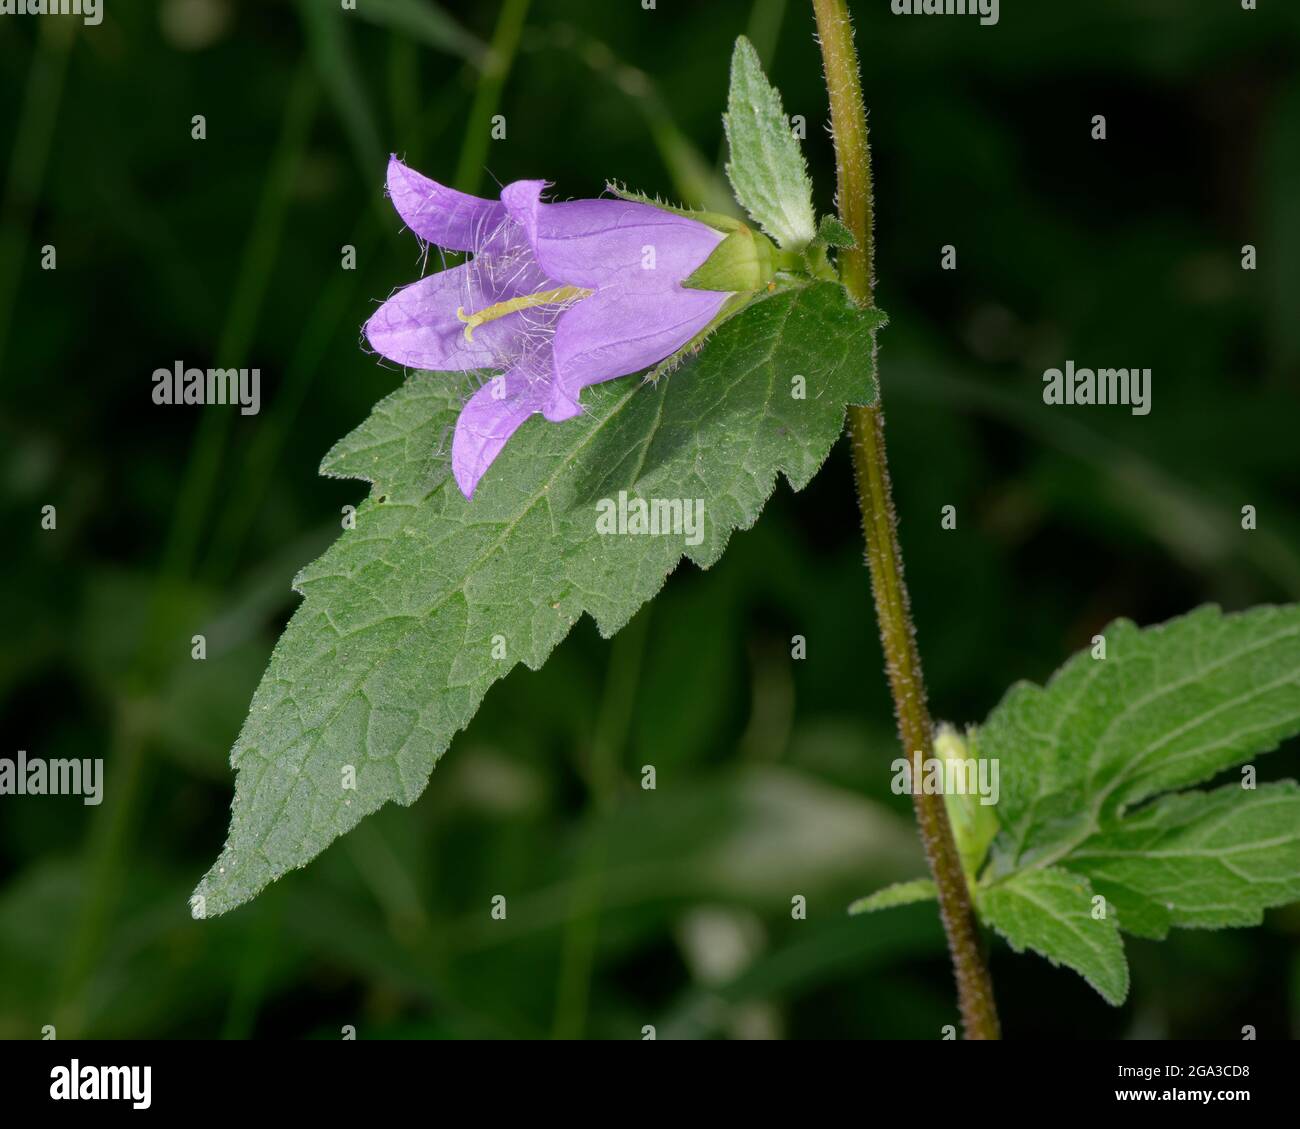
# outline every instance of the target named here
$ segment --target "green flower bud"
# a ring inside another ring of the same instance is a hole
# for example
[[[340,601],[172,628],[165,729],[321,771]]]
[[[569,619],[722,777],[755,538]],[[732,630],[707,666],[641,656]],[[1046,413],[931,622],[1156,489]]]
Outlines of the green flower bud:
[[[999,829],[1000,825],[993,806],[982,803],[979,794],[955,794],[945,792],[944,800],[963,869],[969,886],[973,888],[989,848]],[[965,740],[955,727],[945,723],[938,726],[933,742],[934,756],[942,761],[976,759],[976,730],[968,729]]]
[[[739,222],[732,231],[723,239],[700,267],[681,284],[686,288],[737,293],[755,292],[765,289],[774,281],[779,262],[777,249],[768,238]]]

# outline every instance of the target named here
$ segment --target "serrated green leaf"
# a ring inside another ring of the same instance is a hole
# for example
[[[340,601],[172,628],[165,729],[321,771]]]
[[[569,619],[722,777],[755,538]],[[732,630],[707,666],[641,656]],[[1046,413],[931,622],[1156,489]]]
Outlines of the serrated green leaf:
[[[1120,1005],[1128,994],[1129,976],[1123,945],[1113,915],[1093,916],[1093,891],[1085,878],[1056,867],[1025,871],[980,890],[977,897],[978,913],[1019,952],[1030,948],[1055,964],[1068,966],[1080,974],[1112,1005]]]
[[[1146,631],[1120,620],[1102,632],[1104,642],[1071,659],[1043,688],[1024,683],[1012,689],[977,734],[980,757],[998,757],[1002,792],[998,811],[1001,824],[978,905],[1006,912],[999,890],[1035,881],[1035,874],[1068,872],[1085,880],[1106,899],[1119,930],[1160,940],[1172,926],[1213,928],[1257,924],[1265,908],[1300,899],[1300,789],[1291,781],[1250,789],[1233,784],[1212,792],[1188,791],[1147,802],[1161,793],[1191,787],[1266,751],[1300,731],[1300,606],[1290,605],[1227,615],[1210,606]]]
[[[816,239],[817,244],[843,249],[853,249],[856,245],[856,241],[851,231],[835,216],[828,214],[822,217],[819,224]]]
[[[1121,931],[1146,939],[1163,940],[1168,934],[1171,924],[1170,914],[1167,908],[1152,901],[1136,891],[1118,884],[1090,877],[1090,882],[1095,892],[1105,897]],[[1074,869],[1066,859],[1065,864],[1067,869]]]
[[[1164,909],[1174,926],[1215,928],[1259,924],[1265,908],[1300,899],[1300,789],[1292,780],[1251,789],[1232,784],[1209,793],[1196,792],[1167,797],[1125,819],[1119,829],[1095,836],[1064,862],[1070,869],[1088,876],[1099,889],[1104,882],[1119,912],[1121,928],[1128,929],[1130,911],[1141,920],[1146,916],[1143,901]]]
[[[558,425],[534,415],[511,440],[468,502],[450,482],[443,450],[473,380],[452,374],[416,374],[327,456],[324,472],[368,479],[373,491],[356,511],[356,526],[296,580],[305,599],[278,644],[231,757],[238,778],[228,843],[191,902],[196,915],[213,916],[245,902],[276,877],[304,864],[385,801],[414,802],[453,735],[468,723],[489,687],[521,662],[536,670],[585,611],[606,635],[614,633],[655,593],[683,556],[706,568],[719,558],[732,532],[752,525],[781,473],[799,490],[814,476],[841,431],[847,404],[874,400],[873,336],[883,316],[854,308],[837,284],[815,284],[762,299],[721,326],[704,348],[654,385],[629,377],[584,391],[584,415]],[[621,490],[634,499],[703,501],[699,535],[600,535],[595,526],[600,504],[617,500]],[[794,377],[803,377],[804,399],[791,396]]]
[[[850,916],[935,899],[938,892],[933,881],[929,879],[917,879],[887,886],[850,904],[848,911]]]
[[[992,849],[995,875],[1030,865],[1047,865],[1080,849],[1091,836],[1116,827],[1125,809],[1157,794],[1194,785],[1277,746],[1280,741],[1300,731],[1300,604],[1225,615],[1212,605],[1145,631],[1122,619],[1105,629],[1106,658],[1093,658],[1090,651],[1077,654],[1042,688],[1024,683],[1012,689],[979,730],[980,756],[1000,758],[1001,794],[997,811],[1003,829]]]
[[[757,53],[746,37],[737,38],[732,61],[728,109],[724,119],[730,155],[726,170],[738,200],[750,215],[784,250],[800,250],[812,242],[817,233],[812,198],[812,188],[803,155],[784,112],[780,94],[767,80]]]

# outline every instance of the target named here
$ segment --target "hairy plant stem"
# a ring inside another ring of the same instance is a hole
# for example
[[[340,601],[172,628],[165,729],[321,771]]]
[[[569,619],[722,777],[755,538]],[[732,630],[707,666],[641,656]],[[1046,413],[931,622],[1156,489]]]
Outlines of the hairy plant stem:
[[[883,410],[877,406],[849,408],[848,424],[873,591],[889,682],[904,754],[932,757],[932,730],[901,555],[885,446]],[[865,307],[873,304],[874,296],[871,170],[866,117],[853,34],[845,0],[812,0],[829,96],[837,167],[837,201],[841,220],[854,236],[856,248],[839,252],[841,279],[852,298]],[[939,906],[953,964],[965,1036],[970,1039],[997,1039],[1000,1033],[990,977],[980,949],[969,894],[942,796],[917,794],[913,802],[928,864],[938,891]]]

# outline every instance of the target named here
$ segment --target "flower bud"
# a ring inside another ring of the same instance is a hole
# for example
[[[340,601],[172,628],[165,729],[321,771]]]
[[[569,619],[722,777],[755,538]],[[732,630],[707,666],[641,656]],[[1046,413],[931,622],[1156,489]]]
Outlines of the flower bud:
[[[956,794],[945,792],[944,799],[953,835],[968,883],[972,888],[1000,824],[993,807],[984,803],[981,795],[969,793]],[[970,762],[978,766],[975,730],[968,730],[965,737],[954,727],[945,723],[937,726],[933,743],[934,757],[944,761]]]
[[[736,293],[761,291],[774,280],[778,264],[778,253],[773,243],[760,233],[743,224],[738,224],[719,244],[700,267],[682,283],[683,287],[694,289]]]

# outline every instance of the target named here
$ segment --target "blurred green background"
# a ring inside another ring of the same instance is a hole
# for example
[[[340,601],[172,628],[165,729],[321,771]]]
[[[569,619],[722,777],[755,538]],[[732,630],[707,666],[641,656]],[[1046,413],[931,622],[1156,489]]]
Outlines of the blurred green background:
[[[539,674],[520,668],[492,691],[413,809],[389,808],[230,917],[194,923],[186,898],[223,843],[233,782],[226,757],[277,634],[295,605],[290,577],[339,534],[340,513],[365,487],[316,477],[320,457],[401,379],[359,347],[359,327],[379,300],[418,274],[420,252],[382,196],[387,153],[467,190],[544,176],[561,196],[596,196],[610,177],[693,204],[718,204],[722,112],[732,40],[749,33],[806,132],[820,208],[832,208],[834,177],[819,59],[803,0],[475,0],[360,0],[352,13],[335,0],[106,0],[103,25],[14,16],[0,21],[0,153],[5,161],[0,239],[0,456],[4,511],[3,756],[106,758],[106,798],[97,809],[70,797],[0,798],[0,1036],[207,1037],[433,1037],[660,1037],[934,1037],[956,1017],[952,982],[932,905],[850,920],[850,899],[922,868],[907,801],[887,789],[896,748],[844,444],[802,496],[781,485],[761,521],[707,574],[684,567],[623,634],[605,642],[585,620]],[[854,0],[876,165],[882,374],[902,538],[935,716],[980,721],[1016,678],[1042,679],[1114,615],[1156,622],[1211,599],[1231,608],[1300,598],[1300,5],[1150,0],[1002,4],[1001,21],[891,17],[887,0]],[[1248,1023],[1264,1038],[1300,1034],[1300,906],[1270,913],[1263,928],[1128,942],[1135,987],[1125,1007],[1111,1010],[1074,975],[993,944],[992,969],[1009,1037],[1237,1037]],[[153,405],[151,373],[176,362],[262,368],[262,414]],[[1043,407],[1041,372],[1064,362],[1153,368],[1153,410]],[[1264,779],[1300,772],[1295,743],[1260,763]],[[957,246],[959,270],[939,271],[942,245]],[[506,923],[488,917],[494,894],[510,898]],[[638,788],[641,765],[657,766],[658,790]],[[1093,114],[1107,115],[1109,140],[1090,140]],[[1245,243],[1258,246],[1259,270],[1239,269]],[[1244,504],[1258,507],[1259,530],[1241,531]],[[793,634],[807,637],[807,661],[790,661]],[[958,530],[940,530],[945,504],[958,506]],[[41,506],[57,506],[57,530],[40,529]],[[208,660],[191,661],[191,635],[202,632]],[[191,140],[192,115],[207,116],[207,140]],[[807,897],[808,920],[791,919],[793,894]],[[358,270],[341,270],[342,246],[356,246]]]

